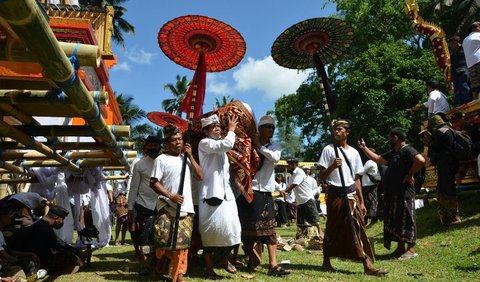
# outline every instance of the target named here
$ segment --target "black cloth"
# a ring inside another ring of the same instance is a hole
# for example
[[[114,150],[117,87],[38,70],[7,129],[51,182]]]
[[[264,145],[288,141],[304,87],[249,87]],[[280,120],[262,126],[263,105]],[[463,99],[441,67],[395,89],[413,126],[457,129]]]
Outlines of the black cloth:
[[[244,197],[237,197],[237,206],[239,214],[239,217],[242,229],[242,237],[247,236],[259,237],[275,235],[275,227],[276,225],[274,201],[270,192],[260,192],[254,190],[254,195],[252,203],[247,202]]]
[[[366,206],[367,212],[365,216],[369,218],[376,219],[377,217],[378,201],[377,188],[377,184],[374,185],[362,186],[362,192],[365,208]]]
[[[403,182],[411,167],[413,163],[415,156],[419,154],[416,149],[409,145],[404,145],[399,151],[391,150],[381,155],[388,163],[388,167],[386,168],[385,175],[382,179],[382,184],[385,194],[396,194],[405,195],[406,197],[413,198],[415,197],[415,190],[413,186],[411,187]]]
[[[453,48],[449,48],[451,56],[451,70],[452,74],[460,73],[465,72],[468,70],[466,63],[465,55],[464,52],[463,47],[459,47],[456,52]]]
[[[287,223],[288,221],[286,206],[286,204],[284,201],[280,200],[275,200],[275,202],[277,206],[277,213],[276,215],[277,227],[279,227],[282,225]]]
[[[386,168],[385,175],[382,179],[382,183],[384,195],[383,199],[384,203],[383,218],[384,216],[384,246],[389,250],[392,241],[399,242],[404,242],[415,245],[416,241],[417,233],[415,207],[415,188],[404,182],[405,178],[413,164],[415,156],[419,154],[417,150],[409,145],[404,145],[399,151],[391,150],[381,155],[388,163],[388,167]]]
[[[137,239],[137,243],[141,246],[150,246],[154,245],[153,232],[155,217],[155,211],[148,209],[137,203],[135,203],[134,208],[136,212],[136,221],[138,228]]]
[[[319,214],[314,200],[312,199],[309,200],[303,204],[297,206],[297,226],[303,227],[304,226],[309,226],[309,224],[315,226],[319,225],[320,217],[319,219]]]
[[[437,169],[437,192],[449,196],[456,196],[455,174],[457,173],[459,166],[459,162],[453,155],[452,151],[454,139],[454,133],[450,130],[443,132],[438,129],[433,132],[431,143],[429,147],[429,151],[431,162],[435,164]]]
[[[40,268],[47,269],[51,273],[55,272],[51,264],[53,261],[57,261],[54,257],[60,254],[69,253],[67,254],[72,254],[76,252],[74,248],[56,236],[52,227],[44,220],[40,219],[31,225],[22,229],[7,239],[7,244],[12,250],[28,252],[34,252],[40,259]]]

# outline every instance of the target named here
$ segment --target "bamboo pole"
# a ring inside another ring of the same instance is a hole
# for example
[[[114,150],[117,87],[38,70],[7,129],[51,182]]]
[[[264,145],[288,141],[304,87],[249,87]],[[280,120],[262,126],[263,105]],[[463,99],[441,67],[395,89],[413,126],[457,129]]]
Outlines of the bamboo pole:
[[[32,117],[22,112],[17,108],[9,104],[3,103],[0,100],[0,110],[4,112],[4,113],[14,117],[18,120],[24,124],[32,124],[39,125],[39,123]]]
[[[26,175],[32,177],[35,175],[34,173],[26,171],[22,168],[12,164],[6,162],[2,160],[0,160],[0,168],[2,168],[11,172]]]
[[[16,130],[27,133],[31,136],[99,136],[96,131],[89,126],[69,126],[59,125],[37,126],[30,126],[23,125],[19,126],[10,126]],[[118,126],[107,126],[107,128],[112,131],[116,136],[121,137],[130,137],[130,126],[126,125],[120,125]],[[5,136],[3,132],[0,135],[1,136]]]
[[[1,154],[0,158],[5,161],[16,160],[40,160],[51,159],[51,157],[41,153],[35,151],[25,152],[12,152],[6,151]],[[69,152],[64,156],[69,159],[109,159],[113,157],[113,153],[109,151],[92,151],[88,152]],[[130,158],[137,158],[137,151],[125,151],[124,153],[125,157]]]
[[[106,159],[86,159],[82,160],[79,160],[75,163],[81,168],[89,167],[108,166],[122,166],[122,165],[118,160]],[[28,161],[25,161],[21,164],[25,167],[57,167],[65,165],[55,160],[32,160]],[[128,170],[126,166],[123,165],[123,170]],[[12,164],[10,161],[8,164]]]
[[[101,116],[100,111],[93,101],[92,97],[87,94],[88,90],[75,73],[74,69],[64,52],[60,47],[56,38],[48,24],[46,17],[42,9],[35,0],[8,0],[0,2],[0,16],[4,18],[9,24],[17,35],[21,38],[28,49],[35,55],[43,69],[46,76],[53,81],[55,85],[62,85],[62,89],[66,93],[82,114],[84,118],[98,134],[107,145],[111,147],[119,161],[128,168],[129,165],[120,148],[117,146],[115,137],[110,130]]]
[[[19,178],[13,179],[7,178],[9,179],[0,179],[0,184],[14,184],[27,183],[31,183],[35,181],[31,178]]]
[[[114,175],[112,176],[104,176],[104,180],[123,180],[128,179],[128,176],[126,175]]]
[[[50,105],[59,103],[67,105],[74,105],[68,96],[63,97],[56,94],[49,90],[28,90],[6,89],[0,89],[0,103],[19,104],[40,104],[38,105],[48,104]],[[97,102],[102,105],[108,104],[108,93],[104,91],[89,91],[88,94]]]
[[[7,136],[18,141],[29,148],[31,148],[47,155],[52,156],[53,159],[57,161],[63,165],[67,165],[69,169],[74,171],[78,171],[79,167],[75,165],[63,157],[59,155],[53,150],[47,146],[35,140],[30,136],[21,131],[14,127],[9,125],[1,120],[0,122],[0,132],[6,136]]]
[[[121,171],[125,170],[125,167],[121,166],[104,166],[103,169],[103,171]]]
[[[92,142],[60,142],[55,145],[55,149],[58,150],[105,150],[110,148],[104,144],[100,143]],[[14,141],[4,141],[0,143],[0,148],[5,150],[24,149],[29,149],[21,143]],[[121,141],[117,142],[117,146],[121,147],[121,148],[129,150],[134,148],[135,143],[130,141]],[[52,144],[47,142],[41,143],[47,146],[52,146]]]
[[[79,46],[76,52],[76,56],[82,66],[87,66],[97,68],[100,66],[101,54],[98,46],[94,45],[82,44],[78,43],[59,42],[60,49],[62,49],[66,56],[72,56],[76,47]],[[0,40],[0,60],[6,61],[25,62],[38,62],[38,61],[34,53],[29,50],[21,40],[17,39]]]

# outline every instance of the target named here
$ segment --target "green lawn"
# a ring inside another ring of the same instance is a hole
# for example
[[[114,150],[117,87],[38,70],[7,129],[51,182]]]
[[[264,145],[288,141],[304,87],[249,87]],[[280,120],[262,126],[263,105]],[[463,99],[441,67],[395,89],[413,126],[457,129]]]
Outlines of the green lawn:
[[[217,273],[224,276],[226,281],[326,281],[476,281],[480,281],[480,193],[475,193],[460,197],[461,205],[460,209],[463,222],[453,227],[447,228],[440,225],[436,212],[436,201],[432,201],[425,207],[417,211],[418,239],[417,251],[421,255],[412,261],[400,261],[390,255],[390,252],[383,247],[382,236],[382,222],[368,227],[367,232],[369,236],[374,238],[376,254],[376,266],[387,269],[391,272],[386,277],[380,278],[363,275],[363,268],[361,263],[344,260],[333,259],[332,264],[339,271],[332,273],[321,272],[319,267],[322,262],[322,251],[278,251],[278,261],[290,259],[293,274],[282,278],[273,278],[266,275],[268,266],[266,252],[264,256],[264,263],[250,280],[241,276],[246,273],[241,269],[235,274],[230,274],[222,269],[218,269]],[[106,280],[129,281],[169,281],[164,278],[152,276],[142,278],[135,273],[142,267],[133,257],[133,247],[129,246],[103,248],[95,251],[92,260],[92,266],[76,274],[57,277],[47,277],[41,281],[102,281]],[[202,281],[202,269],[192,265],[186,278],[190,281]],[[279,234],[284,238],[294,236],[296,230],[292,227],[278,229]]]

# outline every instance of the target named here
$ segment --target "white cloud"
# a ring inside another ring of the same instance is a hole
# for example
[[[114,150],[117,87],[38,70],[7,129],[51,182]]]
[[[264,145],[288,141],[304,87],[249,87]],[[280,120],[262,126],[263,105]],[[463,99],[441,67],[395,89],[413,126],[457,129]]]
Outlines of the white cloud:
[[[226,81],[224,76],[217,73],[208,73],[207,76],[206,88],[207,93],[211,93],[219,95],[229,95],[231,96],[234,91],[234,90],[230,84]]]
[[[131,65],[127,62],[121,62],[123,63],[118,63],[112,67],[111,71],[124,71],[128,72],[131,71]]]
[[[250,57],[247,60],[247,62],[241,65],[239,70],[235,71],[232,78],[235,80],[235,87],[240,91],[257,90],[265,93],[267,98],[272,99],[279,99],[282,95],[294,93],[302,83],[306,80],[308,73],[281,67],[274,62],[271,56],[268,56],[261,60],[256,60]]]
[[[146,52],[143,48],[139,49],[136,46],[132,48],[125,51],[125,55],[127,59],[134,63],[141,64],[150,64],[152,60],[153,57],[157,55],[158,54]]]

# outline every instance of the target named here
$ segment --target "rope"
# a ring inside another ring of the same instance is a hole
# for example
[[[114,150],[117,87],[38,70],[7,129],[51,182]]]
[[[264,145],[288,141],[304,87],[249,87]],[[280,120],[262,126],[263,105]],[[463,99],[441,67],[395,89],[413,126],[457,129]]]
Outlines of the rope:
[[[64,81],[54,81],[57,86],[62,89],[68,88],[75,84],[78,80],[77,72],[80,68],[80,64],[76,55],[79,48],[81,44],[77,43],[74,48],[72,55],[68,57],[68,59],[72,65],[74,69],[68,79]]]

